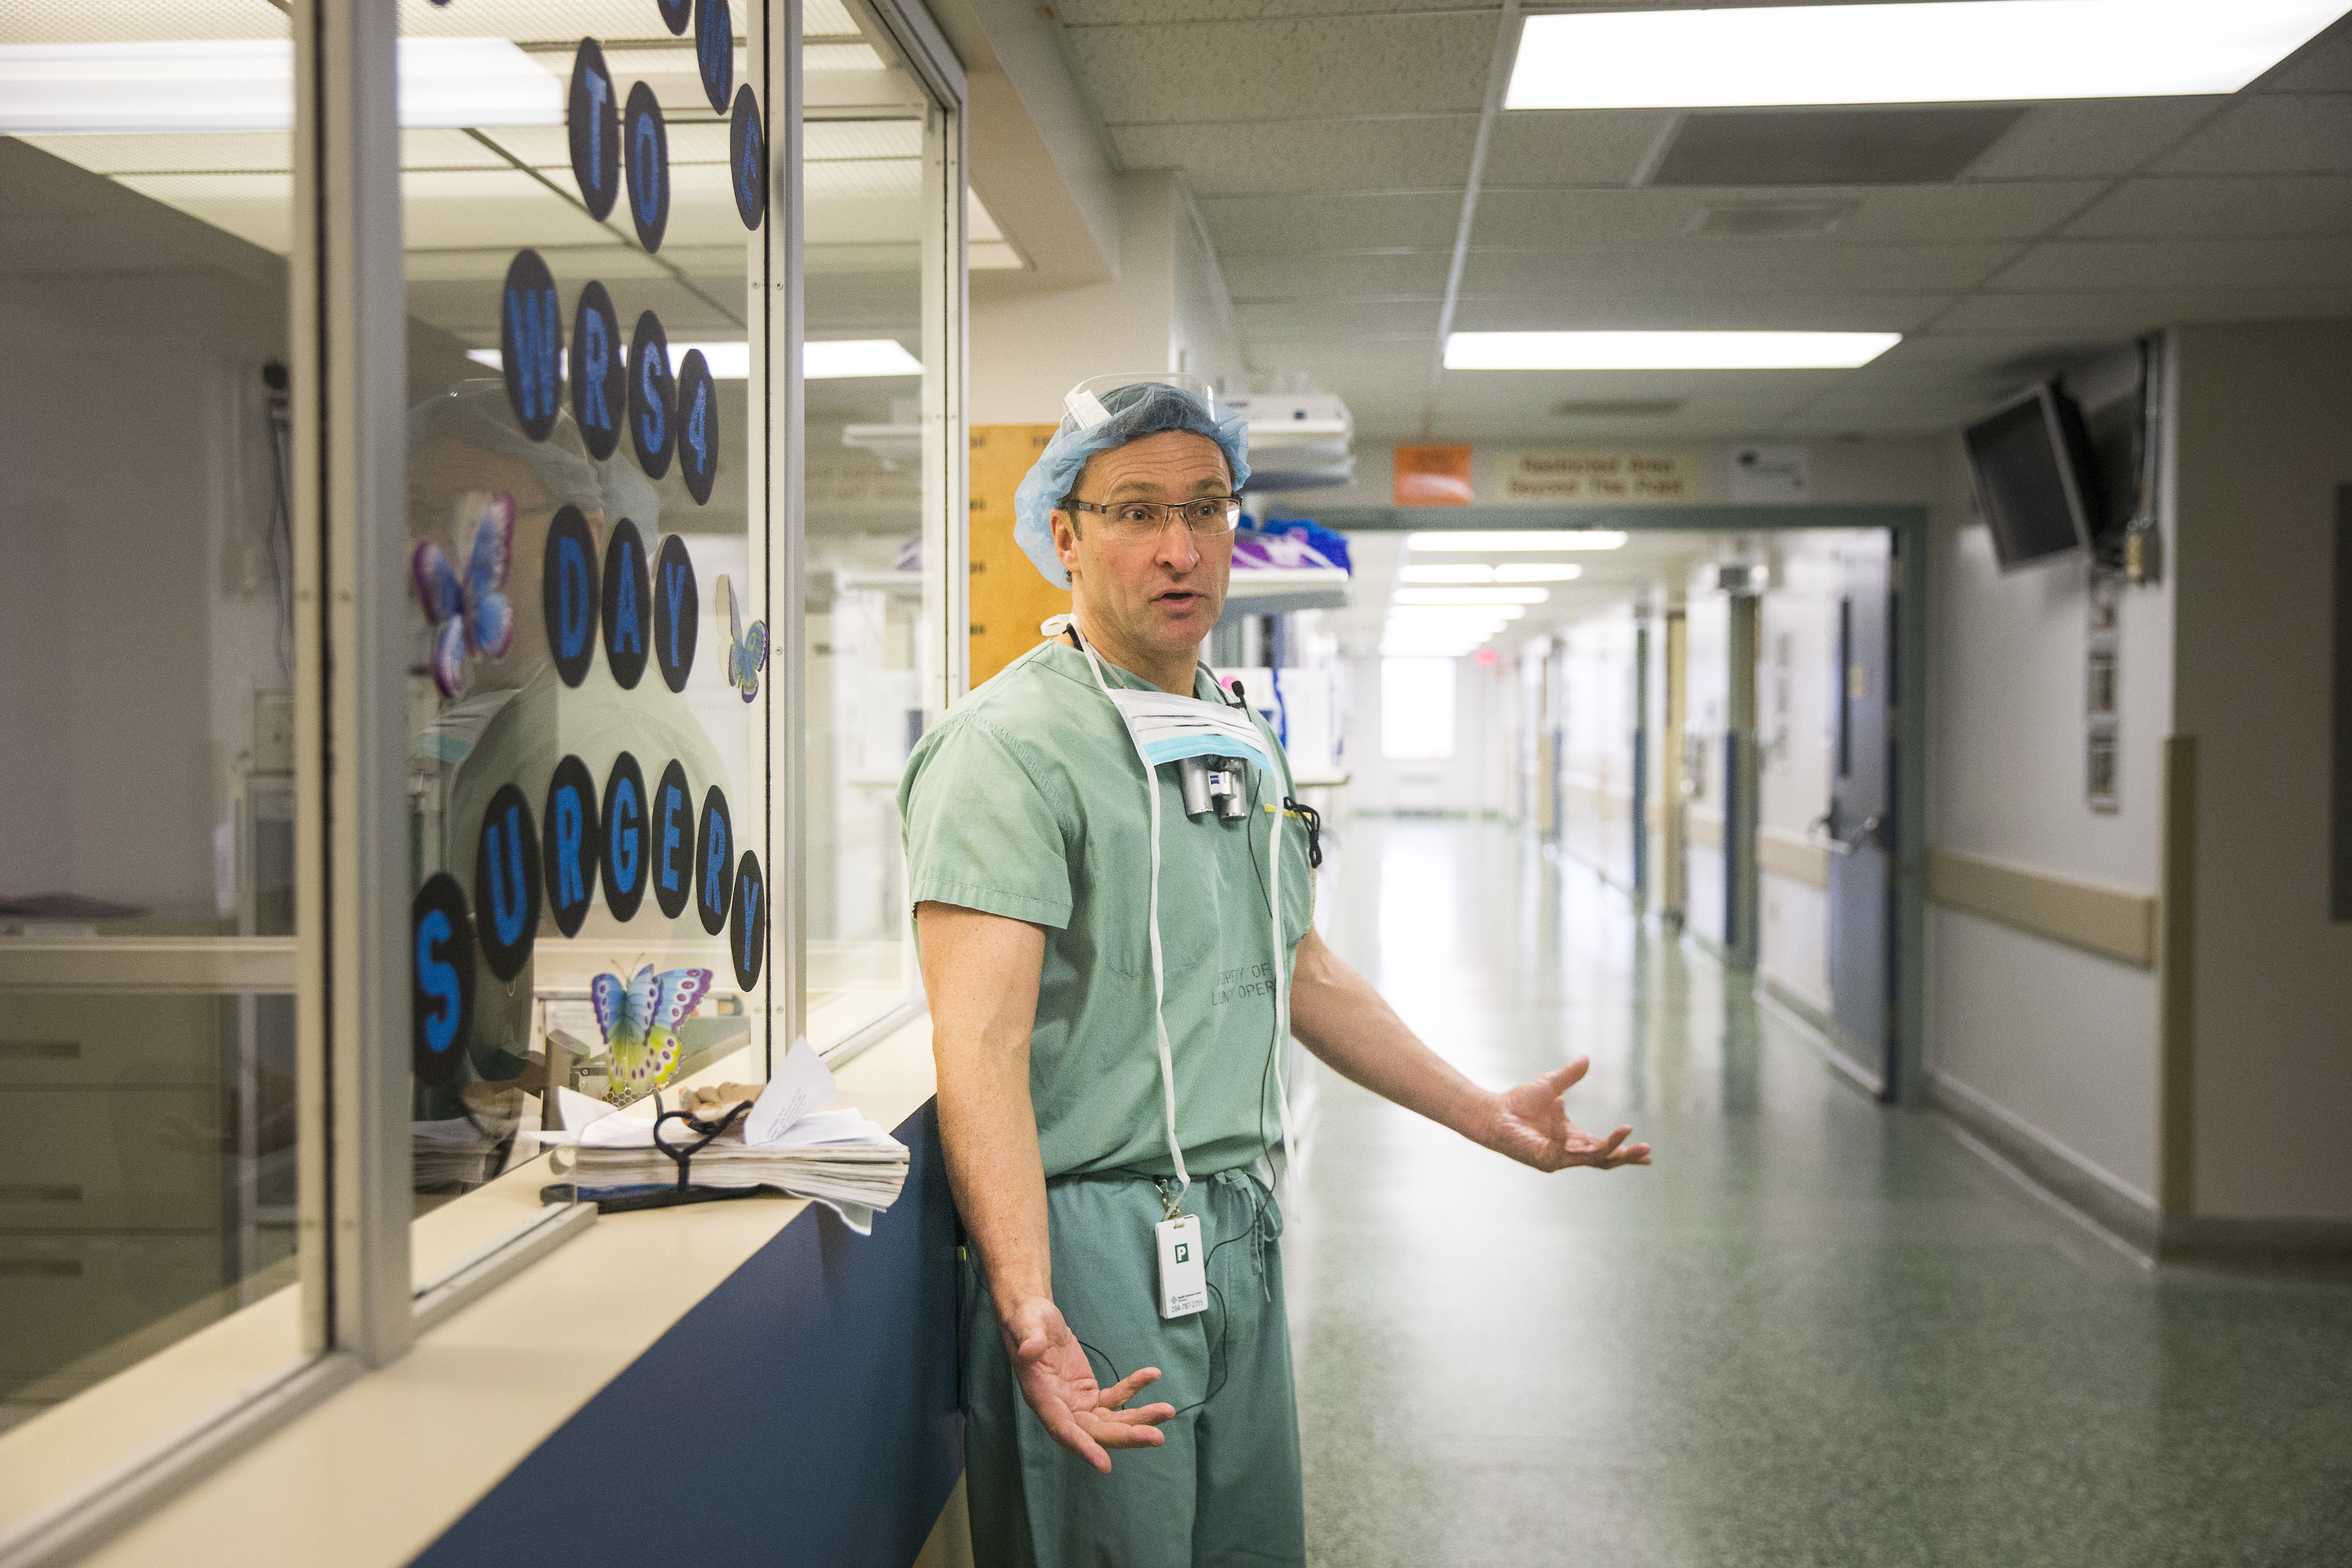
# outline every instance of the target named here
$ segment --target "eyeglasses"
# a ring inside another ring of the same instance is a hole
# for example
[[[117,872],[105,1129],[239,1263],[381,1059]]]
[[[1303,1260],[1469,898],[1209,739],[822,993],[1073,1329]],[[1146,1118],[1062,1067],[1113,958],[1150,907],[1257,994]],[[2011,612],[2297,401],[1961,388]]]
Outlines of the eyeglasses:
[[[1158,539],[1171,520],[1181,520],[1192,536],[1215,538],[1235,530],[1242,503],[1236,496],[1201,497],[1179,503],[1125,501],[1104,506],[1066,497],[1062,505],[1069,510],[1102,514],[1106,529],[1114,539],[1126,543],[1139,543]]]

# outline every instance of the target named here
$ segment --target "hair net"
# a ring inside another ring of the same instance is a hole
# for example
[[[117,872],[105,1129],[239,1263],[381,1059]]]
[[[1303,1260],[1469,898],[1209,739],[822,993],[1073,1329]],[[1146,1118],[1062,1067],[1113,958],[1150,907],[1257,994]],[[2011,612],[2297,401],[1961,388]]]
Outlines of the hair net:
[[[1066,413],[1057,431],[1015,492],[1015,540],[1048,580],[1066,589],[1071,582],[1055,550],[1049,515],[1072,490],[1091,456],[1160,433],[1187,432],[1205,436],[1219,444],[1230,468],[1234,491],[1238,494],[1248,478],[1246,416],[1220,411],[1202,396],[1162,381],[1139,380],[1092,398],[1083,386],[1066,402],[1090,413],[1099,410],[1107,418],[1083,425],[1076,412]]]

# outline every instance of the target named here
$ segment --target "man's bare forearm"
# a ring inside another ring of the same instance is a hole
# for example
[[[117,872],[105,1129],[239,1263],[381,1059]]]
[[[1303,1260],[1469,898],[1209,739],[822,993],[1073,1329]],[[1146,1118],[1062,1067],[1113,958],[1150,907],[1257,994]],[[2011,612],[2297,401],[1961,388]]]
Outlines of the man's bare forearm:
[[[1298,946],[1290,997],[1292,1033],[1321,1061],[1354,1082],[1483,1145],[1491,1143],[1496,1117],[1496,1097],[1465,1076],[1425,1045],[1364,977],[1337,956],[1311,929]]]
[[[922,965],[933,1022],[939,1114],[950,1185],[969,1240],[978,1248],[1000,1322],[1025,1298],[1052,1296],[1045,1182],[1029,1081],[1029,1048],[1044,950],[1044,932],[1025,923],[951,905],[926,902],[918,908]]]

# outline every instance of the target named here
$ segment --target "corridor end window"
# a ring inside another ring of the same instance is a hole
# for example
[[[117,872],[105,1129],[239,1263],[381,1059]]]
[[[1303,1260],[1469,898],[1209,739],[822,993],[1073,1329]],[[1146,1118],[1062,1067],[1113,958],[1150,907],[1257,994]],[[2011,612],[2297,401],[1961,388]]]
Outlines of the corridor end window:
[[[1455,686],[1457,660],[1451,657],[1386,657],[1381,660],[1381,706],[1382,756],[1391,760],[1444,760],[1454,755],[1456,717]]]

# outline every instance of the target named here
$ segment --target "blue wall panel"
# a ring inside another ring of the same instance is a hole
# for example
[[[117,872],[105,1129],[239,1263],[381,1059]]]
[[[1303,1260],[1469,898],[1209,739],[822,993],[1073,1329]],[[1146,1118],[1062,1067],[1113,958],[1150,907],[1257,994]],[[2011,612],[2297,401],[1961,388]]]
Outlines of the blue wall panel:
[[[932,1105],[895,1130],[913,1155],[905,1195],[860,1239],[818,1205],[787,1227],[577,1413],[415,1561],[430,1568],[509,1568],[516,1561],[625,1565],[694,1562],[860,1568],[908,1568],[935,1522],[964,1466],[958,1396],[954,1218]],[[664,1215],[627,1216],[618,1223],[662,1224]]]

